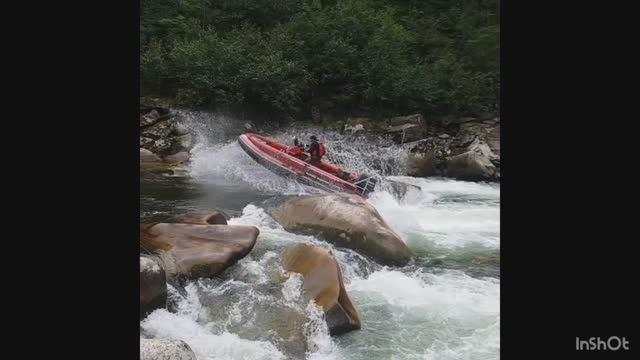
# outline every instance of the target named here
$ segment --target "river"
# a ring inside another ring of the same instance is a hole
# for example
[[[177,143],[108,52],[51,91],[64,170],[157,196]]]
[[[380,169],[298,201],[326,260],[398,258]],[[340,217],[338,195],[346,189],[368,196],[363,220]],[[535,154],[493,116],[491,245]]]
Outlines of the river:
[[[381,186],[368,200],[416,254],[416,260],[402,268],[381,266],[347,249],[337,248],[314,237],[289,233],[272,219],[269,211],[287,196],[316,192],[295,182],[281,178],[255,163],[238,145],[229,120],[205,114],[182,112],[185,126],[198,135],[198,142],[193,151],[192,163],[187,176],[148,176],[141,178],[141,222],[165,221],[177,214],[199,209],[220,208],[232,217],[229,223],[254,225],[260,229],[260,236],[251,254],[226,271],[218,278],[193,281],[178,289],[170,286],[170,310],[157,310],[140,323],[144,336],[177,338],[188,343],[199,359],[467,359],[499,359],[500,327],[500,186],[496,183],[479,183],[401,176],[406,152],[401,146],[378,147],[366,140],[353,139],[334,132],[321,132],[329,153],[329,160],[341,163],[349,170],[360,170],[420,186],[399,196]],[[342,267],[346,289],[359,312],[363,323],[362,329],[331,338],[317,306],[305,304],[301,293],[302,283],[300,276],[284,273],[278,259],[286,247],[296,242],[310,242],[332,250]],[[295,135],[303,139],[318,129],[301,127],[275,133],[273,137],[291,140]]]

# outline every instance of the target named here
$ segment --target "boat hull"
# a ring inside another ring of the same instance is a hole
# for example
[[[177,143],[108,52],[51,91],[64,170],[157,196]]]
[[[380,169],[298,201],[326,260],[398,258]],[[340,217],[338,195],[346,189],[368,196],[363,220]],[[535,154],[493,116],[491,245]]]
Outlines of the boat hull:
[[[322,168],[314,166],[300,159],[289,154],[288,151],[291,147],[281,143],[262,135],[248,133],[241,135],[238,140],[243,150],[257,162],[280,176],[291,178],[297,180],[302,183],[328,192],[347,192],[356,194],[365,197],[367,196],[369,187],[364,184],[357,185],[345,180],[326,170],[338,169],[335,165],[324,163],[321,164]]]

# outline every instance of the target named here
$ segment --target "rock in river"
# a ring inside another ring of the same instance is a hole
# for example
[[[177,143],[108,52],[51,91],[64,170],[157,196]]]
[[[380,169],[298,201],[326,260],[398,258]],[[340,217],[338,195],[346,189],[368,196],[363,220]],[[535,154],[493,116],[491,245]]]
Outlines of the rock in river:
[[[374,207],[357,195],[343,194],[325,194],[319,195],[302,196],[291,198],[272,212],[273,217],[288,231],[303,234],[318,235],[337,245],[353,249],[364,255],[369,256],[383,264],[396,265],[405,265],[412,258],[412,253],[401,238],[388,226]]]
[[[210,277],[215,276],[248,254],[254,247],[259,231],[256,227],[239,225],[205,225],[161,223],[157,224],[141,224],[141,249],[159,254],[168,276],[177,276],[189,278]]]
[[[325,318],[331,335],[338,335],[361,328],[361,320],[344,287],[341,271],[335,257],[326,250],[320,247],[308,244],[296,244],[289,247],[284,255],[283,262],[285,270],[303,275],[304,293],[307,300],[313,299],[325,311]]]

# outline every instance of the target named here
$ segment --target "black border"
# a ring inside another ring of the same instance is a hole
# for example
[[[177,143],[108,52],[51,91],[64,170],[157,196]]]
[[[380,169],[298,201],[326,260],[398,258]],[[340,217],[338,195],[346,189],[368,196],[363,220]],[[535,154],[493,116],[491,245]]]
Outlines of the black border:
[[[5,35],[11,39],[3,54],[7,76],[4,80],[6,106],[4,137],[14,143],[5,142],[5,149],[15,160],[16,166],[7,166],[5,176],[15,182],[5,187],[5,200],[14,195],[14,203],[5,202],[7,212],[12,214],[4,220],[7,231],[4,237],[7,247],[4,252],[7,285],[5,297],[14,303],[5,307],[7,330],[17,343],[24,339],[28,346],[16,346],[17,358],[49,357],[76,358],[134,359],[139,353],[139,303],[138,298],[139,240],[139,78],[139,1],[69,4],[57,2],[49,4],[29,3],[21,10],[5,9]]]
[[[608,9],[595,5],[539,2],[535,4],[501,2],[501,239],[501,358],[632,358],[638,345],[635,327],[638,311],[636,255],[633,232],[638,182],[631,174],[635,156],[624,120],[631,114],[621,82],[626,79],[628,59],[617,52],[612,45],[629,33],[619,31],[619,25],[608,24],[607,19],[624,24],[624,20],[611,16]],[[606,337],[626,337],[631,343],[631,351],[576,352],[576,338]],[[632,225],[631,235],[624,232],[627,226]]]

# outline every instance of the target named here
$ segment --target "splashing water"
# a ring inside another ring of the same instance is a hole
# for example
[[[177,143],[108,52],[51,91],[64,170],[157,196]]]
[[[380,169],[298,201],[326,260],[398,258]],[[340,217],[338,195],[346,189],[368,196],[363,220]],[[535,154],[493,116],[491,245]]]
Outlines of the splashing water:
[[[217,278],[189,282],[181,292],[170,288],[170,301],[176,305],[172,312],[157,310],[140,323],[144,336],[182,339],[191,346],[199,359],[361,359],[365,360],[382,359],[499,359],[500,307],[499,253],[500,249],[500,185],[437,179],[420,179],[401,176],[407,151],[400,146],[376,147],[366,140],[311,128],[295,128],[272,135],[278,140],[292,142],[294,137],[304,140],[313,133],[320,135],[329,150],[329,159],[350,170],[383,176],[418,186],[400,198],[382,189],[372,194],[369,201],[416,255],[415,264],[400,268],[382,266],[349,249],[338,248],[313,236],[303,236],[287,232],[271,216],[263,200],[285,194],[309,193],[315,190],[277,176],[256,163],[237,145],[233,129],[221,120],[200,122],[199,115],[191,115],[192,126],[207,141],[200,141],[192,151],[191,185],[198,189],[185,195],[180,193],[172,201],[182,207],[177,209],[148,200],[143,204],[145,212],[179,213],[190,207],[202,208],[202,199],[220,192],[220,203],[212,203],[211,207],[227,206],[236,214],[228,223],[258,226],[260,235],[252,252]],[[321,246],[334,252],[341,267],[346,288],[362,319],[362,329],[336,337],[330,336],[320,307],[305,301],[301,276],[284,272],[280,256],[289,245],[302,242]],[[144,195],[158,199],[159,194],[152,192]],[[235,202],[228,200],[240,198],[243,194],[248,199]]]

